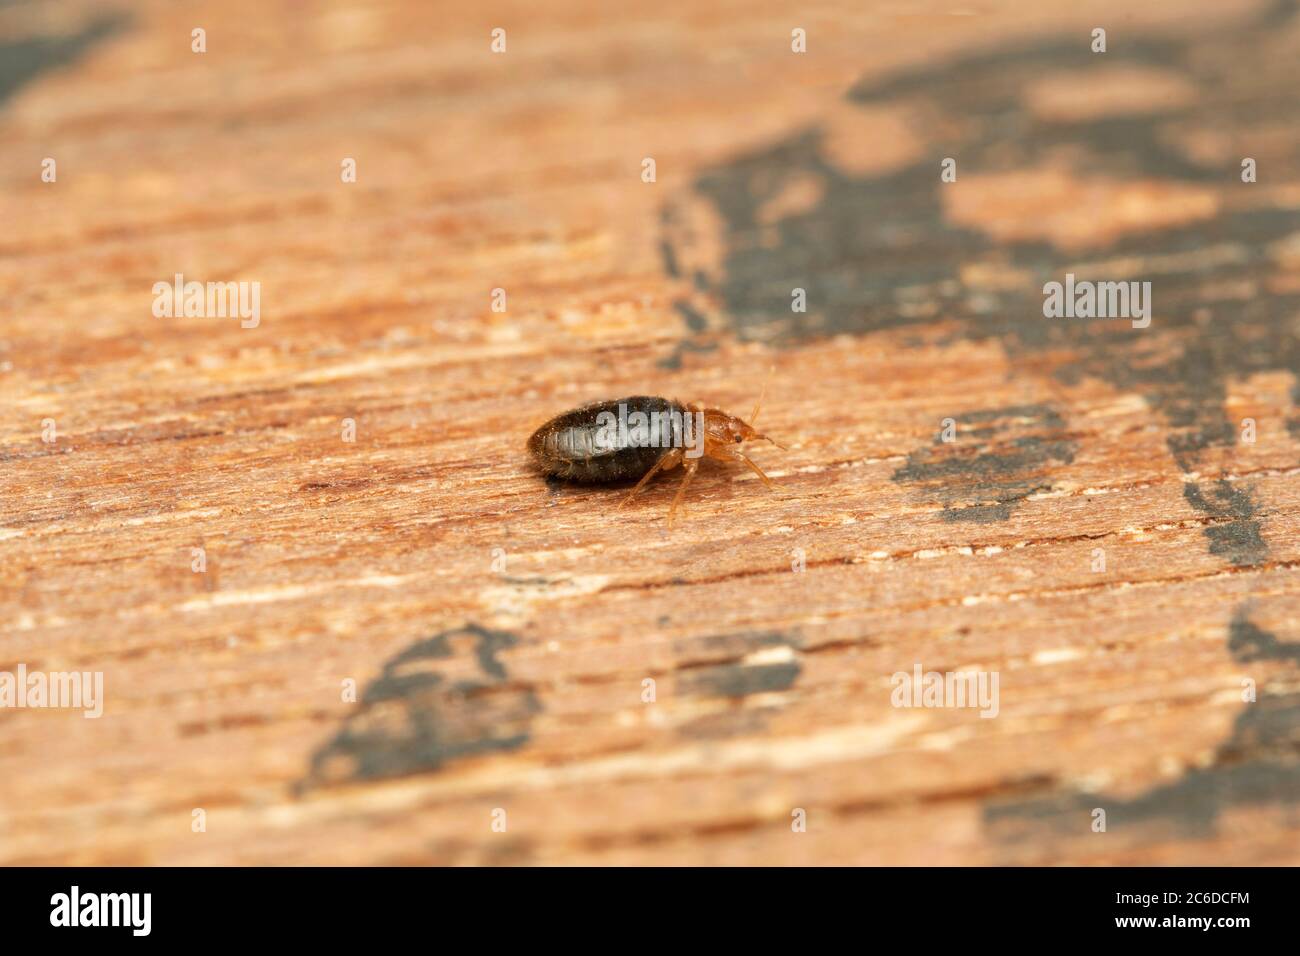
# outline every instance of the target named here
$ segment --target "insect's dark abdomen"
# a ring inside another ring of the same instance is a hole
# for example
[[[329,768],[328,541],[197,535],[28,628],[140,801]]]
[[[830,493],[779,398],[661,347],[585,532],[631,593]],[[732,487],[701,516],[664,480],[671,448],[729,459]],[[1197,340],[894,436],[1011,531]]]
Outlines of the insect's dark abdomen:
[[[584,483],[601,483],[640,478],[658,461],[671,447],[617,443],[611,448],[598,447],[597,434],[600,430],[598,417],[603,411],[618,417],[620,404],[625,405],[627,416],[639,411],[649,417],[655,412],[665,417],[673,412],[683,416],[690,413],[681,404],[661,397],[635,396],[589,404],[562,414],[543,425],[529,438],[528,449],[545,473],[564,479]]]

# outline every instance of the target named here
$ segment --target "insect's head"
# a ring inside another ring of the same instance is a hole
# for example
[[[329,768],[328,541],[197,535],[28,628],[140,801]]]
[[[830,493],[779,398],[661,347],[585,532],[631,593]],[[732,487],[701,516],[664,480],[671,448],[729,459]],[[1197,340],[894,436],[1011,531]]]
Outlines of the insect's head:
[[[753,440],[766,440],[779,447],[783,447],[773,439],[761,433],[749,423],[720,409],[709,408],[704,410],[704,417],[706,442],[716,445],[734,445]]]
[[[765,385],[747,422],[720,409],[708,408],[703,410],[706,453],[710,453],[710,448],[723,451],[718,457],[730,457],[726,450],[727,445],[733,447],[749,440],[765,440],[785,450],[784,446],[759,431],[754,427],[766,390]]]

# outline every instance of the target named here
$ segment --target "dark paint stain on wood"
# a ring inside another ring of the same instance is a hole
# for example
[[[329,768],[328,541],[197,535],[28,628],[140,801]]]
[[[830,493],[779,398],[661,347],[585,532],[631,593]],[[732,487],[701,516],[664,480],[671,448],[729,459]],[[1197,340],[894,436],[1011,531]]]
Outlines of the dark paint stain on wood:
[[[129,19],[123,14],[119,12],[100,16],[76,32],[59,36],[34,36],[16,40],[0,40],[0,107],[23,87],[45,73],[74,63],[83,56],[89,49],[119,32],[128,25]]]
[[[1244,663],[1259,661],[1283,661],[1300,665],[1300,642],[1282,642],[1273,634],[1260,628],[1251,621],[1246,606],[1237,609],[1230,627],[1228,646],[1234,660]]]
[[[367,686],[339,733],[315,754],[302,788],[334,783],[396,777],[437,770],[448,761],[465,756],[517,749],[527,743],[530,718],[542,709],[532,688],[511,685],[498,653],[519,643],[512,633],[471,625],[421,640],[386,662],[380,676]],[[469,676],[455,677],[467,662],[456,646],[466,641],[473,643],[473,663]]]
[[[1255,504],[1248,489],[1235,487],[1227,480],[1219,480],[1207,489],[1192,483],[1185,485],[1184,493],[1187,500],[1198,512],[1218,518],[1226,519],[1225,523],[1207,527],[1204,531],[1211,553],[1222,556],[1236,566],[1250,566],[1264,563],[1268,550],[1261,533],[1261,525]]]
[[[742,697],[757,693],[784,691],[792,687],[802,668],[796,660],[766,664],[731,664],[707,667],[684,673],[679,679],[677,686],[679,694],[695,696]]]
[[[707,663],[732,663],[749,654],[767,648],[786,646],[796,650],[802,646],[803,638],[798,632],[766,631],[748,631],[731,633],[709,634],[675,641],[673,647],[673,658],[690,662]]]
[[[893,474],[893,481],[916,486],[918,497],[942,502],[944,520],[983,523],[1006,520],[1017,506],[1034,492],[1051,489],[1050,472],[1057,465],[1073,462],[1076,445],[1065,433],[1064,421],[1056,410],[1042,404],[973,411],[954,416],[954,442],[944,442],[941,431],[932,444],[909,454],[907,463]]]
[[[1076,834],[1091,835],[1091,811],[1097,807],[1106,810],[1107,833],[1146,826],[1165,827],[1190,836],[1208,836],[1214,833],[1219,815],[1232,808],[1273,804],[1292,810],[1300,806],[1300,691],[1273,695],[1260,693],[1255,702],[1245,704],[1229,738],[1218,746],[1209,766],[1186,771],[1177,781],[1132,798],[1119,798],[1104,794],[1070,794],[986,805],[983,818],[997,839],[1004,842],[1040,841],[1046,833],[1066,837]],[[1300,665],[1300,643],[1284,641],[1251,622],[1247,604],[1237,608],[1230,625],[1227,645],[1235,661],[1243,663],[1281,662]]]
[[[1075,36],[1012,45],[860,83],[847,97],[854,103],[905,107],[920,130],[935,129],[932,147],[914,163],[893,173],[859,175],[839,169],[823,146],[824,130],[808,127],[773,145],[701,173],[691,193],[672,202],[660,220],[676,274],[695,274],[700,292],[721,305],[710,330],[689,321],[687,341],[705,342],[723,335],[787,346],[839,334],[860,335],[943,320],[960,324],[956,338],[999,341],[1010,356],[1045,350],[1074,356],[1053,373],[1067,385],[1090,376],[1143,396],[1165,421],[1167,449],[1182,472],[1200,472],[1207,451],[1235,446],[1238,430],[1225,411],[1228,385],[1261,372],[1288,371],[1300,378],[1300,338],[1292,330],[1300,295],[1286,291],[1224,299],[1223,288],[1267,289],[1281,268],[1272,249],[1300,231],[1300,209],[1245,209],[1226,194],[1242,187],[1238,169],[1187,155],[1173,145],[1184,131],[1245,136],[1254,125],[1300,126],[1300,99],[1276,95],[1298,82],[1294,57],[1260,55],[1275,31],[1295,24],[1297,3],[1280,0],[1253,17],[1170,38],[1128,36],[1100,58]],[[941,200],[940,163],[945,156],[960,157],[961,173],[1007,173],[1054,164],[1081,175],[1219,188],[1226,196],[1216,216],[1187,226],[1150,228],[1079,258],[1040,240],[1003,241],[947,221]],[[1057,71],[1159,67],[1195,89],[1192,105],[1168,104],[1137,116],[1117,115],[1051,123],[1038,118],[1026,106],[1030,89]],[[1080,260],[1137,260],[1136,280],[1152,280],[1155,308],[1151,328],[1134,330],[1128,322],[1044,319],[1042,285],[1074,270],[1080,278],[1121,279],[1118,275],[1085,276]],[[1257,563],[1268,554],[1257,514],[1240,515],[1241,500],[1223,501],[1215,488],[1193,485],[1188,500],[1203,513],[1232,512],[1232,523],[1207,533],[1211,550],[1234,564]],[[810,207],[766,222],[761,212],[787,186],[812,180],[820,185],[820,198]],[[1023,286],[995,289],[967,287],[963,267],[990,261],[1030,276]],[[692,267],[692,251],[700,244],[689,223],[720,221],[720,260],[710,273]],[[1001,520],[1014,502],[995,500],[954,515],[954,520]],[[1293,147],[1269,172],[1281,182],[1300,176],[1300,149]],[[794,288],[806,289],[808,312],[791,312]],[[710,216],[689,216],[693,204],[705,204]],[[680,365],[681,346],[667,362]],[[1287,423],[1300,434],[1300,416]]]
[[[714,702],[724,708],[689,721],[680,728],[680,734],[690,738],[719,738],[761,733],[766,728],[766,718],[781,705],[752,706],[749,696],[784,692],[793,687],[802,671],[797,649],[803,643],[800,635],[773,631],[709,635],[680,641],[675,647],[675,655],[685,663],[678,667],[674,698]],[[763,651],[781,647],[790,648],[791,657],[780,660],[769,660],[752,656]]]

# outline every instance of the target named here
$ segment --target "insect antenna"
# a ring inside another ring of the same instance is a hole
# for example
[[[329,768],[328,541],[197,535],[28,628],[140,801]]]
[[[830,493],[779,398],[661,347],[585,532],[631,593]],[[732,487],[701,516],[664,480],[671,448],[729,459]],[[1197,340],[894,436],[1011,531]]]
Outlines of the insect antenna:
[[[775,370],[775,365],[769,367],[769,376],[765,381],[760,391],[760,395],[748,420],[748,424],[752,427],[756,421],[771,377]],[[782,450],[788,450],[787,448],[769,437],[761,433],[754,436],[758,439],[766,440]]]
[[[772,375],[774,374],[775,366],[773,365],[769,367],[769,374],[760,391],[760,395],[747,422],[752,426],[756,421],[762,403],[765,397],[766,391]]]

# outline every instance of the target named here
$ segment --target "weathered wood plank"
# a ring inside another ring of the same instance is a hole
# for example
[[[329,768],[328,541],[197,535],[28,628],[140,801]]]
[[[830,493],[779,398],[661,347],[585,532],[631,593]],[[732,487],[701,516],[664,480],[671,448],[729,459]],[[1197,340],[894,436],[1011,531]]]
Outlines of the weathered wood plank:
[[[0,389],[0,670],[103,672],[104,717],[31,708],[0,711],[0,861],[11,863],[1294,863],[1300,850],[1297,673],[1300,662],[1300,157],[1294,141],[1300,21],[1292,5],[1061,6],[810,11],[799,21],[777,4],[662,5],[627,18],[587,2],[464,13],[417,4],[187,5],[148,2],[115,16],[76,2],[0,10]],[[763,428],[790,448],[754,450],[776,493],[742,470],[704,466],[679,527],[665,527],[671,479],[616,515],[621,490],[548,485],[523,454],[527,434],[551,415],[588,399],[655,392],[746,412],[767,382]],[[1044,318],[1042,286],[1065,277],[1152,282],[1152,324]],[[155,317],[152,287],[180,273],[188,279],[260,283],[261,319]],[[895,707],[893,675],[916,668],[998,675],[997,710]],[[790,53],[791,28],[809,30],[808,54]],[[507,54],[488,51],[492,27],[508,29]],[[193,27],[207,29],[208,53],[190,52]],[[1240,181],[1244,156],[1258,160],[1259,182]],[[1109,30],[1106,54],[1088,49],[1097,25]],[[957,159],[957,182],[939,181],[943,158]],[[57,159],[57,182],[40,181],[44,157]]]

